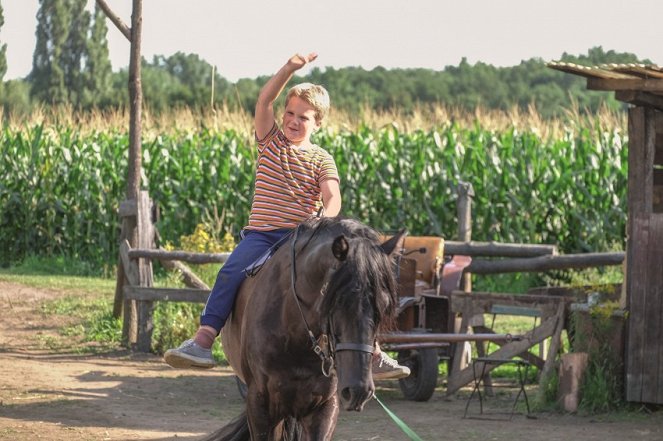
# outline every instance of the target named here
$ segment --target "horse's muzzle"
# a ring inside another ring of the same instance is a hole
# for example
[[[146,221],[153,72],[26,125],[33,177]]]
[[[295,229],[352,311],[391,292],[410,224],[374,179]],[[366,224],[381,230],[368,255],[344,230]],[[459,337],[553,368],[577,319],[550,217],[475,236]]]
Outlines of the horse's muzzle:
[[[369,387],[345,387],[340,392],[340,396],[342,404],[347,411],[362,411],[365,404],[369,399],[373,397],[374,391],[374,386],[370,385]]]

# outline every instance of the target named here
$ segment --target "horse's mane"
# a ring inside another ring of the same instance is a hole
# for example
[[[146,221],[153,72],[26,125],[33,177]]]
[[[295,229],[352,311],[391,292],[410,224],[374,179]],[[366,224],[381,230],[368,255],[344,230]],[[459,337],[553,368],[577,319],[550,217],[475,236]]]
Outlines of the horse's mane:
[[[363,311],[372,306],[373,312],[372,320],[378,330],[383,331],[393,326],[395,312],[397,287],[394,275],[395,263],[382,249],[379,235],[376,231],[358,221],[347,218],[324,218],[302,224],[302,229],[310,231],[309,241],[315,237],[323,234],[331,236],[332,240],[342,234],[350,244],[348,255],[344,261],[339,261],[338,266],[328,282],[320,309],[321,317],[330,316],[333,311]]]

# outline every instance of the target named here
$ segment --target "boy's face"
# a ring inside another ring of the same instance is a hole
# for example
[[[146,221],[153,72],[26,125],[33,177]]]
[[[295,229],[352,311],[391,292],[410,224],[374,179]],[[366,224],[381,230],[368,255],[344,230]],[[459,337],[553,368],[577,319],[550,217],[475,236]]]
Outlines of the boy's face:
[[[298,145],[309,142],[311,134],[320,126],[315,117],[316,111],[309,103],[296,96],[292,96],[286,106],[283,118],[283,130],[285,135],[293,144]]]

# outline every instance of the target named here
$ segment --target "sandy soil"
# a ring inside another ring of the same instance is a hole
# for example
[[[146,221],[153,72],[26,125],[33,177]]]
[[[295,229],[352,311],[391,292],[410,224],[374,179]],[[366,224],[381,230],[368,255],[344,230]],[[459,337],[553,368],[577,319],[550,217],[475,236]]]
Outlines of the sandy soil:
[[[194,440],[218,428],[239,414],[244,406],[231,373],[226,367],[207,371],[179,371],[170,368],[154,355],[137,354],[126,351],[104,352],[94,355],[81,351],[81,343],[65,344],[71,341],[58,331],[73,318],[41,313],[40,303],[68,293],[54,290],[36,289],[0,280],[0,440]],[[378,397],[424,440],[518,440],[539,441],[598,440],[605,441],[640,440],[663,440],[663,414],[659,412],[615,417],[584,417],[551,413],[536,414],[530,419],[519,413],[511,420],[492,420],[506,415],[491,413],[509,409],[510,397],[491,398],[489,419],[462,418],[468,391],[447,398],[441,386],[429,402],[417,403],[404,400],[396,382],[379,383]],[[408,440],[376,402],[370,402],[362,413],[341,413],[334,440]]]

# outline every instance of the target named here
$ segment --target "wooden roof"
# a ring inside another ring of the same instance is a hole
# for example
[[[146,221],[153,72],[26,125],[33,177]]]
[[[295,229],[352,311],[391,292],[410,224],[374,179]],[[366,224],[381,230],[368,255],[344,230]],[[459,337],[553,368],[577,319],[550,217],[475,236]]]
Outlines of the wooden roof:
[[[616,99],[633,104],[653,107],[663,110],[663,68],[656,65],[634,64],[606,64],[595,66],[584,66],[571,63],[559,62],[550,62],[546,65],[553,69],[584,77],[587,79],[587,88],[591,90],[598,90],[615,91]]]

